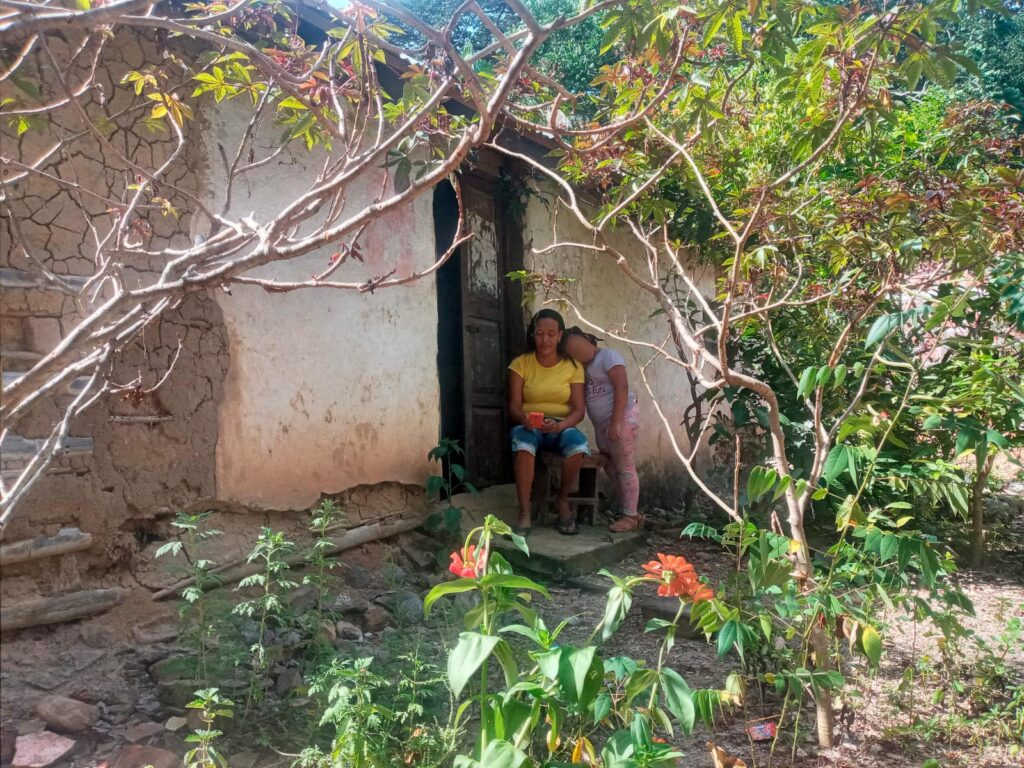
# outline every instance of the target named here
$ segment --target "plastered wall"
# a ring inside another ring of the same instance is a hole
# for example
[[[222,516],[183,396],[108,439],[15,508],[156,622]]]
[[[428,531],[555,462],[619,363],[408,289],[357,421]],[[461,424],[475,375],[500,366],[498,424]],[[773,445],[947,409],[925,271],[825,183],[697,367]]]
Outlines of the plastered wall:
[[[432,278],[408,286],[379,290],[373,293],[316,289],[285,294],[269,293],[258,287],[238,286],[216,297],[226,326],[231,363],[217,420],[216,482],[218,498],[257,509],[301,509],[315,502],[321,493],[334,493],[355,485],[391,481],[422,484],[428,472],[426,453],[437,441],[439,430],[435,286]],[[347,262],[331,278],[355,283],[394,270],[398,276],[429,266],[435,259],[431,198],[428,193],[373,223],[358,242],[365,263]],[[298,148],[286,151],[279,160],[251,174],[235,190],[231,211],[270,217],[288,201],[305,191],[325,159],[321,153]],[[225,183],[218,145],[234,148],[250,116],[244,111],[225,106],[203,139],[203,193],[217,204]],[[325,269],[335,248],[325,248],[294,260],[267,265],[253,274],[268,279],[301,280]],[[381,187],[377,171],[348,186],[345,211],[359,211]],[[274,129],[257,138],[257,156],[275,146],[281,131]]]

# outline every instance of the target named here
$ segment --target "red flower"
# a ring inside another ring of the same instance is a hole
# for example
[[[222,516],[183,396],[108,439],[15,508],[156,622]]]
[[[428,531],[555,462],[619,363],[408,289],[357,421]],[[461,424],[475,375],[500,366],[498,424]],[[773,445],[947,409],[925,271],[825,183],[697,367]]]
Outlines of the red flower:
[[[711,599],[715,596],[713,590],[701,584],[693,566],[683,557],[658,553],[659,561],[651,561],[643,566],[650,579],[659,583],[658,596],[687,598],[694,602]]]
[[[457,576],[467,578],[476,578],[484,574],[486,563],[486,552],[481,550],[478,554],[475,545],[471,544],[459,551],[451,553],[451,563],[448,570]]]

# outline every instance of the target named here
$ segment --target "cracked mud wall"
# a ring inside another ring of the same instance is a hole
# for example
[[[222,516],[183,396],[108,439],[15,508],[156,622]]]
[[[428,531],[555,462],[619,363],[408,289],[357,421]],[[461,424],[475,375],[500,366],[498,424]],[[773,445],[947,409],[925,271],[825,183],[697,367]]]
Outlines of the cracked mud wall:
[[[126,562],[139,545],[138,533],[147,529],[155,516],[199,507],[215,497],[214,459],[217,436],[217,413],[230,360],[220,306],[206,295],[193,295],[172,310],[117,355],[112,379],[125,384],[139,377],[146,388],[160,379],[177,356],[171,376],[159,390],[140,399],[106,395],[72,425],[70,434],[94,439],[92,454],[57,460],[18,509],[5,537],[8,542],[53,532],[74,525],[95,536],[92,549],[59,559],[4,567],[3,595],[58,591],[96,580],[114,566]],[[43,172],[106,193],[106,201],[37,175],[16,184],[4,204],[18,224],[5,214],[0,220],[0,267],[27,271],[36,269],[22,248],[57,275],[85,277],[93,274],[94,225],[102,234],[112,221],[108,209],[135,179],[119,155],[153,169],[174,149],[170,132],[153,132],[137,120],[133,127],[113,131],[107,136],[113,151],[88,134],[41,166]],[[90,308],[76,298],[56,291],[5,287],[0,302],[5,371],[17,370],[15,358],[28,359],[51,350]],[[194,194],[198,188],[192,147],[157,190],[180,214],[165,216],[158,209],[143,210],[132,228],[151,251],[188,244],[193,202],[178,190]],[[94,119],[117,114],[130,103],[119,83],[125,72],[161,59],[153,42],[124,34],[110,43],[96,77],[102,88],[91,91],[84,105]],[[67,107],[18,137],[6,119],[0,127],[7,157],[36,158],[61,135],[83,130],[78,114]],[[65,394],[41,405],[14,429],[25,438],[45,437],[71,398]],[[155,260],[123,264],[125,283],[146,279],[164,264]],[[50,63],[37,57],[32,78],[46,96],[57,87]],[[67,46],[57,42],[50,45],[59,62],[67,59]],[[5,97],[14,87],[5,82]],[[156,417],[150,424],[139,417]],[[191,134],[200,125],[189,123]]]
[[[437,441],[439,426],[435,285],[432,277],[407,286],[366,293],[321,289],[271,294],[256,286],[237,286],[215,298],[223,314],[231,363],[220,405],[216,473],[218,498],[252,509],[275,510],[303,509],[315,503],[322,493],[334,494],[354,486],[392,481],[421,486],[428,472],[426,453]],[[348,261],[332,279],[358,283],[396,269],[397,276],[427,267],[435,260],[431,196],[427,194],[373,222],[358,242],[364,262]],[[324,164],[324,154],[292,144],[274,161],[243,177],[232,194],[232,213],[267,218],[306,190]],[[243,107],[225,103],[203,139],[203,193],[209,205],[220,205],[225,179],[220,148],[232,155],[250,117]],[[272,263],[253,272],[257,277],[300,281],[325,268],[337,247],[329,247],[290,261]],[[373,201],[382,184],[376,169],[347,186],[345,212],[352,213]],[[277,146],[281,130],[270,124],[256,138],[256,157],[265,156]]]

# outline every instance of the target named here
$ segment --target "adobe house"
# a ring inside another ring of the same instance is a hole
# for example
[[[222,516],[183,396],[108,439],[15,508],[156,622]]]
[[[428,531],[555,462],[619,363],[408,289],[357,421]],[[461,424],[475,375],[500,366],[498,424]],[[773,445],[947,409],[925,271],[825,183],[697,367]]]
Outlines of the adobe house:
[[[506,364],[523,349],[526,319],[535,307],[523,307],[521,288],[505,276],[516,269],[551,271],[574,279],[575,300],[596,324],[626,328],[634,337],[661,340],[666,333],[649,297],[624,277],[609,258],[574,248],[543,256],[533,252],[551,243],[556,220],[560,239],[577,242],[584,236],[544,193],[527,195],[521,217],[510,212],[505,185],[520,171],[496,153],[482,150],[460,175],[469,230],[474,234],[436,275],[407,286],[364,294],[321,290],[276,294],[245,285],[191,296],[120,356],[115,375],[125,382],[142,373],[149,384],[174,360],[173,373],[159,389],[142,397],[102,399],[73,424],[67,451],[21,505],[5,536],[7,543],[76,526],[94,537],[91,549],[46,568],[42,582],[29,564],[4,568],[3,595],[61,590],[108,572],[115,563],[129,561],[154,524],[180,509],[272,512],[307,509],[325,494],[340,494],[353,504],[349,513],[366,522],[394,512],[395,495],[422,507],[428,450],[445,436],[466,445],[469,479],[480,487],[511,482],[506,410]],[[14,378],[58,342],[84,310],[75,296],[44,285],[21,256],[5,217],[0,225],[3,377]],[[343,265],[345,280],[365,280],[393,269],[400,274],[432,265],[450,243],[457,215],[452,189],[447,184],[372,224],[360,242],[364,262]],[[71,286],[80,286],[92,271],[86,222],[68,192],[32,177],[8,188],[8,204],[25,223],[19,240]],[[207,101],[188,125],[188,171],[173,181],[213,208],[223,200],[225,174],[219,144],[232,140],[249,114],[241,103]],[[300,190],[324,160],[321,153],[293,145],[233,189],[232,212],[269,212]],[[641,400],[643,423],[639,452],[647,485],[677,481],[682,471],[634,367],[629,374]],[[3,471],[8,477],[19,470],[36,441],[48,434],[58,410],[54,406],[25,419],[3,445]],[[183,199],[174,199],[180,217],[149,214],[152,248],[179,247],[205,235]],[[156,55],[152,42],[123,36],[101,76],[114,94],[123,75]],[[651,384],[678,420],[688,400],[679,372],[659,363],[651,368]],[[55,160],[48,169],[59,174],[71,163],[81,178],[108,173],[101,148],[87,136],[69,160]],[[323,267],[332,255],[329,249],[261,268],[261,277],[298,280]],[[156,163],[170,151],[170,139],[139,126],[114,138]],[[33,131],[17,138],[4,121],[3,143],[27,155],[46,138]],[[314,40],[319,33],[316,9],[300,4],[303,34]],[[371,199],[379,177],[348,190],[348,205]],[[517,137],[517,150],[545,154],[545,146]],[[271,125],[257,141],[273,148],[281,133]],[[143,276],[157,264],[131,264],[125,267]],[[90,216],[105,217],[104,205],[86,202]],[[703,288],[714,289],[710,271]]]

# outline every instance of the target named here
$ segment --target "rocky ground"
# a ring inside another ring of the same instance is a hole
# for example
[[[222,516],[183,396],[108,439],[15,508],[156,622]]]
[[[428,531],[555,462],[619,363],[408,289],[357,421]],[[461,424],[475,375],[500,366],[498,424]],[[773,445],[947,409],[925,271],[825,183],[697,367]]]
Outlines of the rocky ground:
[[[128,601],[102,616],[49,628],[26,630],[5,637],[0,648],[0,724],[3,765],[18,765],[60,765],[75,768],[131,768],[179,766],[189,746],[184,737],[198,724],[183,706],[193,692],[189,681],[180,681],[177,605],[153,600],[151,590],[174,579],[144,561],[124,583],[136,585]],[[721,718],[712,734],[701,728],[681,743],[687,768],[709,768],[715,764],[704,742],[710,739],[751,766],[919,766],[931,756],[946,766],[1001,768],[1022,764],[1008,752],[1010,740],[989,739],[978,742],[968,733],[933,734],[927,743],[918,729],[906,729],[912,717],[921,720],[943,712],[943,703],[930,703],[935,681],[923,680],[910,692],[919,706],[908,713],[906,696],[895,691],[908,669],[920,669],[922,659],[937,659],[936,638],[903,616],[889,616],[883,665],[877,676],[857,675],[862,682],[845,693],[855,715],[845,720],[838,747],[819,754],[811,732],[812,712],[806,712],[804,735],[770,755],[768,746],[750,744],[745,729],[747,723],[778,715],[779,703],[770,696]],[[333,619],[322,628],[342,656],[374,655],[383,661],[413,642],[437,663],[443,663],[445,640],[456,631],[452,626],[422,624],[421,595],[447,575],[434,556],[435,547],[417,533],[346,553],[344,574],[330,594]],[[997,560],[990,561],[982,572],[963,574],[962,588],[975,604],[977,614],[967,624],[991,643],[1014,614],[1024,619],[1024,570],[1019,567],[1024,535],[1024,507],[1019,496],[1001,498],[1012,522]],[[684,555],[715,582],[731,567],[714,545],[679,540],[666,532],[678,528],[682,514],[664,510],[653,513],[648,546],[615,568],[620,574],[640,573],[640,565],[660,551]],[[553,621],[573,617],[565,639],[581,643],[602,615],[606,583],[595,577],[553,587],[551,603],[542,610]],[[260,723],[258,736],[234,729],[224,744],[231,768],[266,768],[291,765],[284,739],[272,723]],[[266,696],[302,714],[304,681],[291,655],[304,638],[291,631],[269,636],[267,644],[279,649],[266,677]],[[734,662],[717,660],[713,647],[700,638],[680,640],[670,660],[692,687],[721,687]],[[656,605],[641,601],[611,643],[606,653],[656,660],[659,639],[642,631]],[[290,597],[295,612],[309,614],[316,598],[309,589],[299,589]],[[1008,674],[1024,680],[1024,647],[1007,653]]]

